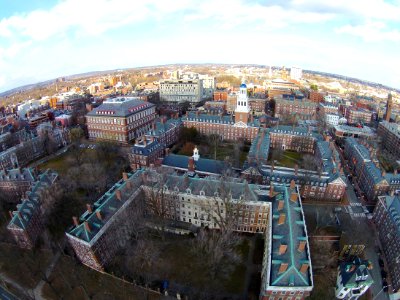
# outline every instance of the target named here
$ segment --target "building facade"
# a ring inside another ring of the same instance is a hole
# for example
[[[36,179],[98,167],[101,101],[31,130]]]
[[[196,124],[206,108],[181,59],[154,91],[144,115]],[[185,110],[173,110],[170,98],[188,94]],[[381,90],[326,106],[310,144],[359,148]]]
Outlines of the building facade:
[[[289,115],[295,114],[298,119],[303,120],[315,120],[317,111],[317,103],[309,101],[301,100],[292,100],[279,97],[280,98],[275,98],[275,109],[274,116],[278,118],[282,118]]]
[[[148,102],[142,101],[135,97],[119,97],[117,98],[107,99],[103,104],[89,112],[86,117],[88,129],[89,139],[94,140],[103,140],[116,142],[124,144],[128,143],[136,138],[141,136],[150,130],[151,126],[155,118],[155,105]]]
[[[384,255],[387,263],[386,265],[388,269],[391,281],[392,289],[393,293],[400,297],[400,200],[399,196],[392,196],[386,195],[379,198],[373,214],[373,218]]]
[[[357,123],[366,124],[370,124],[372,120],[373,113],[371,111],[361,108],[349,107],[351,108],[346,109],[345,114],[346,119],[349,124],[359,124]]]
[[[400,127],[398,124],[394,123],[390,123],[386,121],[383,121],[378,124],[377,134],[380,138],[382,142],[383,147],[388,151],[397,157],[400,158]]]
[[[187,80],[180,79],[176,80],[167,80],[161,81],[159,86],[160,96],[161,101],[177,103],[187,102],[192,103],[196,103],[200,102],[203,98],[203,84],[201,79],[193,79]]]
[[[19,247],[29,249],[33,248],[37,239],[43,231],[44,217],[41,209],[42,199],[41,190],[49,187],[54,183],[58,176],[57,173],[47,170],[45,173],[38,175],[38,179],[34,183],[29,191],[21,198],[21,203],[16,206],[16,211],[10,212],[11,221],[9,223],[7,227],[8,230],[14,238]]]

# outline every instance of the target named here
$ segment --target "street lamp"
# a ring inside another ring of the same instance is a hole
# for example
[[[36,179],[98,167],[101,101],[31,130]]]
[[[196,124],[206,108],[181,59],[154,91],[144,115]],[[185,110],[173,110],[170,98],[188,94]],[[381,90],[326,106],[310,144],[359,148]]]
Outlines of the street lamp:
[[[392,285],[385,285],[387,286],[383,286],[382,288],[378,293],[372,300],[378,299],[377,298],[378,296],[384,289],[389,287],[390,286]]]

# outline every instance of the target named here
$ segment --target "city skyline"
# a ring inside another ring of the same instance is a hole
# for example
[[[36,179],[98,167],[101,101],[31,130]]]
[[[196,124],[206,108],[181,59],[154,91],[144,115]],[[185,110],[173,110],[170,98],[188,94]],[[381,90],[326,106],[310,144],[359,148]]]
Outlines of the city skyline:
[[[249,64],[298,66],[302,68],[354,77],[399,88],[400,76],[400,62],[395,58],[400,42],[400,23],[397,17],[400,13],[400,1],[370,1],[367,6],[361,1],[325,3],[308,0],[296,0],[285,3],[274,1],[266,5],[259,1],[203,1],[179,0],[172,4],[154,0],[142,1],[134,5],[126,0],[80,2],[76,0],[54,1],[33,1],[26,5],[19,1],[11,2],[0,0],[1,10],[0,17],[0,92],[23,85],[39,82],[53,78],[92,71],[180,63],[206,63]]]

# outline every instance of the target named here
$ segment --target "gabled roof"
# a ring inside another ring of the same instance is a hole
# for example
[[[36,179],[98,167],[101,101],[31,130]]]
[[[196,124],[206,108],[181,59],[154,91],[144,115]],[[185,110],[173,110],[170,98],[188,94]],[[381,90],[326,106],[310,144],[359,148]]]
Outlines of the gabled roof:
[[[363,285],[368,284],[372,284],[373,282],[372,276],[369,269],[371,266],[370,262],[366,260],[361,260],[358,256],[351,262],[345,262],[341,263],[339,267],[342,278],[342,282],[344,287],[350,288],[354,288]]]

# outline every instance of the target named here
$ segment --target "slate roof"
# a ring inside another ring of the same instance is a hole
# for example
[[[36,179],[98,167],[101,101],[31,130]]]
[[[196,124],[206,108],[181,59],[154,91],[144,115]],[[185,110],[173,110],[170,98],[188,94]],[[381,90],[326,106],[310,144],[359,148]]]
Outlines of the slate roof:
[[[183,120],[201,122],[209,123],[224,124],[234,125],[235,123],[234,117],[231,115],[218,115],[204,114],[188,113],[188,115],[183,116],[182,119]],[[247,125],[253,127],[259,127],[260,125],[258,118],[254,118],[252,122],[248,122]]]
[[[21,168],[16,168],[14,169],[4,170],[0,170],[0,181],[31,181],[31,182],[35,181],[35,176],[34,176],[31,168],[25,168],[19,169]]]
[[[398,233],[400,237],[400,198],[397,194],[397,196],[386,196],[385,198],[387,210],[392,220],[397,227]]]
[[[91,117],[96,116],[121,117],[125,117],[130,115],[144,110],[155,105],[149,102],[143,101],[139,99],[141,98],[135,97],[117,97],[119,98],[108,99],[99,106],[95,108],[90,112],[86,115]]]
[[[154,126],[155,124],[154,128],[152,128],[145,134],[148,136],[153,136],[157,137],[165,133],[172,128],[181,126],[182,124],[182,122],[180,118],[176,119],[170,119],[166,120],[163,124],[160,120],[155,121]]]
[[[38,179],[24,197],[21,203],[17,205],[16,211],[12,212],[13,216],[8,226],[10,228],[15,228],[26,229],[32,217],[37,209],[40,209],[40,191],[44,188],[51,186],[58,176],[58,174],[48,169],[45,173],[39,175]]]
[[[195,163],[195,170],[196,172],[219,175],[229,167],[228,164],[222,161],[204,158],[200,157]],[[188,156],[172,154],[168,154],[163,160],[162,165],[164,166],[171,167],[176,169],[180,169],[187,170],[189,162],[190,157]]]
[[[295,127],[284,125],[280,125],[270,129],[270,133],[288,134],[292,135],[301,136],[309,136],[314,138],[318,138],[319,135],[313,132],[309,132],[307,128],[303,127]]]
[[[362,260],[357,257],[351,262],[342,262],[339,267],[342,278],[342,282],[344,287],[351,288],[355,288],[360,285],[365,284],[372,284],[373,282],[372,276],[368,267],[370,266],[370,262],[366,260]]]
[[[268,160],[269,150],[270,144],[270,140],[268,131],[265,129],[261,129],[257,136],[256,137],[253,141],[250,148],[248,156],[249,158],[258,159],[266,161]]]
[[[154,141],[147,140],[147,144],[145,145],[144,146],[143,141],[139,141],[135,142],[135,145],[131,148],[131,152],[135,154],[140,154],[146,156],[147,156],[156,151],[160,149],[164,149],[164,147],[156,140],[152,140]]]
[[[273,188],[276,193],[273,202],[272,217],[271,259],[269,285],[279,287],[287,287],[291,286],[296,287],[310,287],[313,285],[312,276],[312,270],[310,257],[307,231],[305,225],[304,215],[299,194],[296,188],[291,190],[289,186],[280,185]],[[281,245],[287,245],[287,250],[282,254],[278,253]],[[283,272],[279,272],[281,264],[288,264],[287,269]],[[298,250],[300,242],[305,242],[305,247],[303,251]],[[303,264],[308,266],[307,270],[303,274],[300,270]],[[296,201],[289,200],[293,192],[297,195]],[[285,220],[281,225],[279,219],[282,214],[285,214]],[[283,200],[283,208],[279,209],[278,202]]]

